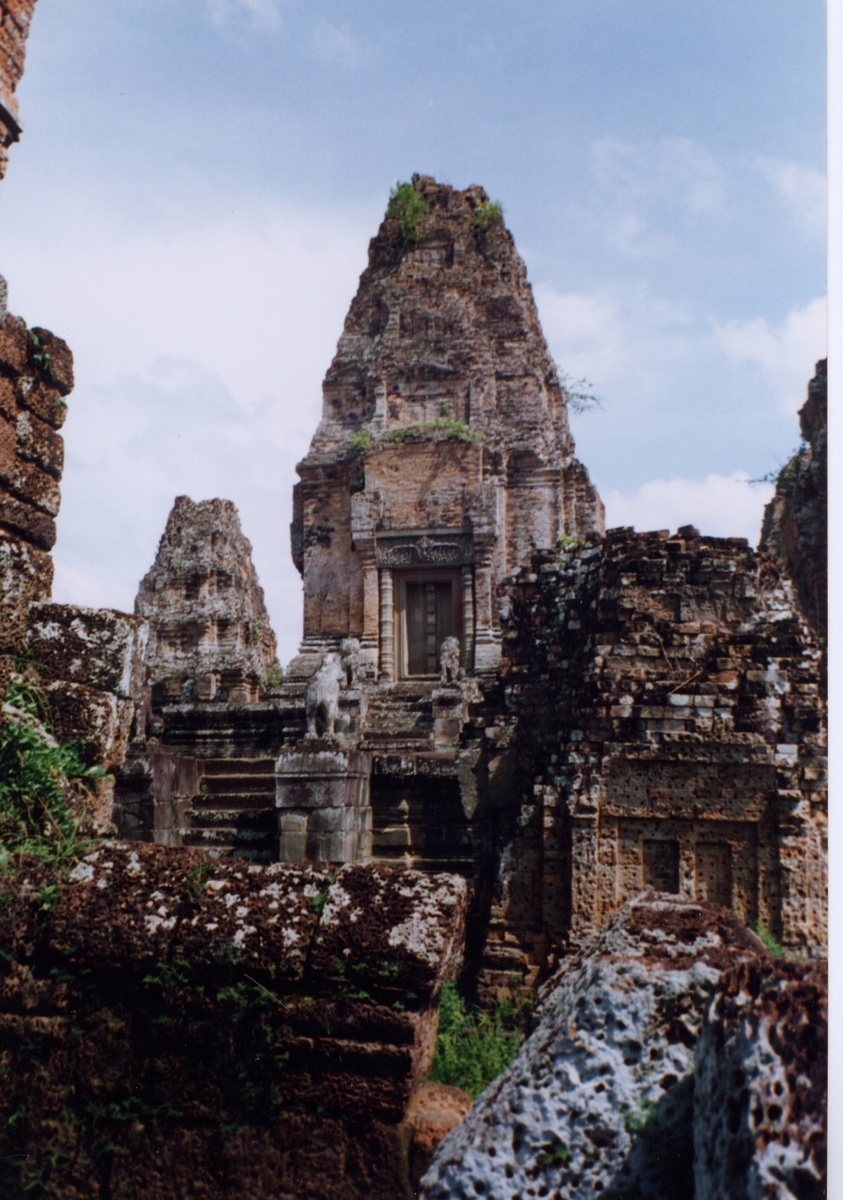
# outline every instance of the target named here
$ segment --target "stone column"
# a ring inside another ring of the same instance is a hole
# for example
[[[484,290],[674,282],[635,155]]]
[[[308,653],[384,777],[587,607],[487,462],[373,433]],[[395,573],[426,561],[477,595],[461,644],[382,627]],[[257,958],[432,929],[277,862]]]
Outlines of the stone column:
[[[475,633],[474,668],[478,673],[489,672],[496,672],[500,664],[500,638],[493,619],[493,575],[488,558],[477,563],[474,576],[475,590]]]
[[[379,678],[380,682],[392,682],[395,677],[394,616],[394,598],[393,577],[391,569],[381,568],[379,577],[380,587],[380,647]]]
[[[463,631],[462,664],[467,673],[473,672],[474,666],[474,645],[475,625],[473,568],[469,565],[464,565],[462,569],[463,617]]]

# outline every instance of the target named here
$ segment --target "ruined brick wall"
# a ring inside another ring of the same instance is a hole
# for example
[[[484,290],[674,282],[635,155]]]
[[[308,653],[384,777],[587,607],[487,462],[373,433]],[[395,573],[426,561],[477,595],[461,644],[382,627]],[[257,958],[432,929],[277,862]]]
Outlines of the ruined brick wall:
[[[20,138],[21,131],[18,108],[15,92],[23,72],[26,42],[36,0],[0,0],[0,180],[5,175],[9,147]]]
[[[645,886],[729,905],[747,925],[760,921],[791,947],[815,953],[826,942],[826,752],[819,649],[777,573],[741,539],[703,538],[689,526],[673,536],[612,530],[603,542],[536,559],[506,590],[505,680],[518,757],[533,766],[531,789],[505,860],[492,940],[503,943],[507,923],[533,929],[532,937],[562,944],[599,928],[619,905]]]
[[[32,866],[0,905],[0,1043],[5,1078],[0,1101],[0,1193],[97,1200],[106,1195],[161,1200],[192,1195],[214,1200],[294,1195],[299,1199],[410,1200],[405,1132],[400,1128],[412,1096],[429,1069],[436,1032],[439,989],[459,970],[467,885],[453,876],[428,877],[371,867],[260,867],[212,862],[197,852],[113,842],[101,844],[81,861],[54,897],[55,874]],[[42,908],[42,888],[51,884],[49,911]]]
[[[9,314],[0,315],[0,697],[5,695],[13,660],[22,650],[31,603],[49,599],[54,569],[50,553],[56,539],[55,521],[60,501],[59,483],[63,467],[63,442],[59,432],[66,415],[65,398],[73,388],[72,356],[65,342],[39,327],[29,331],[22,320]]]
[[[765,509],[761,537],[760,548],[774,557],[794,582],[798,599],[803,612],[818,634],[824,638],[827,634],[828,613],[827,444],[827,360],[820,360],[808,387],[808,397],[799,414],[800,430],[804,445],[778,475],[775,496]]]

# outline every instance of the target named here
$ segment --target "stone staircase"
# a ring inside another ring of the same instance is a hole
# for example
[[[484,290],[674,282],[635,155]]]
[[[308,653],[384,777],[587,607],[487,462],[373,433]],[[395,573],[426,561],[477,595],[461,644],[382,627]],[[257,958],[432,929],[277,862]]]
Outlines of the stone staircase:
[[[205,849],[217,857],[234,857],[260,863],[273,862],[275,855],[276,830],[274,757],[241,759],[212,758],[204,761],[200,787],[185,815],[184,824],[180,831],[182,845]]]
[[[370,694],[363,726],[361,746],[366,749],[376,751],[386,749],[393,751],[423,751],[431,749],[433,744],[433,718],[431,693],[434,685],[429,682],[414,682],[396,684]]]

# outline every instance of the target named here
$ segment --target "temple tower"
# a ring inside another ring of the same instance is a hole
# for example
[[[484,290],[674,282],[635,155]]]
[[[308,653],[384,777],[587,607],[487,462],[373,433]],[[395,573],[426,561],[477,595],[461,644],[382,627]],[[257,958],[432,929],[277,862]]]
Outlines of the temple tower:
[[[460,191],[416,175],[411,183],[397,186],[376,238],[323,387],[323,411],[294,492],[293,557],[304,581],[304,642],[288,676],[309,677],[319,656],[348,636],[360,639],[364,673],[386,683],[438,675],[442,640],[456,636],[467,672],[492,675],[500,663],[500,623],[495,599],[497,584],[541,547],[554,546],[563,534],[575,538],[603,531],[603,506],[583,466],[576,460],[567,417],[567,399],[541,330],[525,267],[496,206],[479,186]]]

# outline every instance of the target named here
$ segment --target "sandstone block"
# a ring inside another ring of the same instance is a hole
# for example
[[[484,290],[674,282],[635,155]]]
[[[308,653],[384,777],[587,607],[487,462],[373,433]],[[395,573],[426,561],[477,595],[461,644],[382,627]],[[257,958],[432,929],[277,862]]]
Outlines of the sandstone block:
[[[463,878],[443,875],[426,876],[415,872],[379,866],[347,866],[340,869],[328,893],[320,929],[314,943],[313,970],[326,980],[335,981],[345,975],[345,964],[365,964],[358,976],[374,994],[388,995],[411,978],[420,1004],[435,995],[444,980],[454,976],[460,965],[468,888]]]
[[[29,369],[27,328],[24,322],[19,318],[8,314],[0,324],[0,367],[4,367],[14,376],[26,373]]]
[[[64,423],[67,415],[67,406],[61,397],[60,390],[42,380],[28,379],[22,382],[19,391],[19,405],[26,408],[54,429],[59,430]]]
[[[169,849],[146,844],[105,843],[84,858],[75,869],[51,922],[51,945],[57,950],[73,946],[76,959],[92,964],[134,963],[139,970],[151,962],[163,961],[175,953],[190,960],[196,968],[218,966],[237,960],[243,968],[266,974],[272,970],[281,981],[301,980],[321,907],[315,900],[325,893],[328,872],[319,866],[291,867],[280,865],[261,867],[211,860],[199,851]]]
[[[56,517],[60,504],[60,493],[57,481],[33,463],[24,461],[16,455],[9,460],[0,461],[0,484],[16,497],[50,517]]]
[[[19,404],[18,393],[11,378],[0,374],[0,414],[10,420],[14,421],[17,416]]]
[[[19,412],[16,425],[17,431],[17,450],[21,457],[36,464],[42,470],[57,480],[61,479],[64,457],[64,443],[59,434],[48,424],[27,411]]]
[[[15,537],[0,527],[0,653],[12,654],[20,653],[27,628],[29,607],[40,595],[44,588],[45,560],[49,561],[48,556],[28,543]]]
[[[52,603],[39,603],[30,611],[28,639],[31,657],[44,681],[67,681],[114,694],[120,699],[129,699],[139,686],[143,651],[146,644],[147,631],[142,619],[108,609],[92,609]]]
[[[55,735],[60,742],[71,740],[77,741],[82,748],[85,759],[91,765],[101,765],[108,771],[119,770],[124,761],[133,714],[133,706],[130,700],[119,700],[114,693],[108,693],[80,684],[61,680],[48,683],[44,690],[50,709]]]

